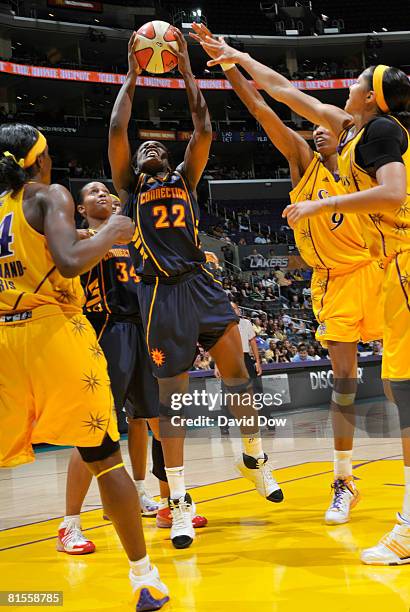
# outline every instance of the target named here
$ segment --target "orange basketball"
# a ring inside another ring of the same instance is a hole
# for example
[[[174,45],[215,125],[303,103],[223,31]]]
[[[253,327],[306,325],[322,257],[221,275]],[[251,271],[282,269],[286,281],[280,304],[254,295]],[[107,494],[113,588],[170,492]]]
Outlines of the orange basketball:
[[[159,74],[169,72],[178,65],[178,59],[174,51],[178,49],[178,45],[172,32],[170,24],[164,21],[154,20],[143,25],[137,32],[137,41],[134,48],[135,54],[140,67],[148,72]]]

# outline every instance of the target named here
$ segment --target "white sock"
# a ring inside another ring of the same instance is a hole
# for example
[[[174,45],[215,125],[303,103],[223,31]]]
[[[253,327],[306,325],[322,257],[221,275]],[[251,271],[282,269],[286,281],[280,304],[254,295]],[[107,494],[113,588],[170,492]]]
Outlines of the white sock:
[[[135,480],[134,479],[135,485],[139,494],[142,494],[144,491],[145,480]]]
[[[184,467],[182,466],[180,467],[175,467],[169,468],[165,467],[167,478],[168,483],[170,490],[170,499],[178,499],[185,496],[186,492],[184,474]]]
[[[168,507],[168,498],[160,498],[159,505],[159,509],[161,510]]]
[[[242,438],[243,452],[247,455],[251,456],[256,459],[264,458],[264,452],[262,448],[262,441],[259,432],[249,437],[244,435]]]
[[[352,460],[353,450],[341,451],[334,450],[334,474],[336,479],[340,479],[352,476]]]
[[[402,518],[406,521],[410,523],[410,466],[404,466],[405,482],[405,492],[404,496],[403,509],[401,513]]]
[[[132,574],[136,576],[141,576],[145,575],[151,571],[151,567],[150,560],[148,555],[137,561],[129,561],[130,566]]]
[[[60,523],[60,528],[65,528],[69,525],[67,524],[74,522],[77,527],[80,528],[80,514],[76,515],[68,516],[70,515],[65,516],[61,524]]]

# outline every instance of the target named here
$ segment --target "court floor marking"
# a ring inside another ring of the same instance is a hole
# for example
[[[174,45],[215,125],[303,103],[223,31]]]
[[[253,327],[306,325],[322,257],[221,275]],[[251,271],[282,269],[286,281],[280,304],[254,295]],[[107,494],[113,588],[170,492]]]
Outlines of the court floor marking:
[[[64,518],[64,516],[58,516],[50,518],[5,528],[0,529],[0,533],[3,532],[24,527],[31,526],[55,520],[60,520]],[[371,463],[386,460],[400,458],[401,454],[397,454],[393,455],[375,459],[367,460],[359,464],[353,465],[353,470],[362,467]],[[239,476],[238,477],[215,481],[214,482],[200,485],[194,485],[188,488],[191,490],[216,484],[220,484],[226,482],[231,482],[235,480],[239,480],[243,477]],[[290,465],[277,468],[277,470],[281,470],[288,469],[302,465],[306,465],[310,463],[328,463],[329,461],[325,460],[303,461]],[[312,476],[317,476],[332,472],[332,470],[327,470],[327,471],[286,481],[278,484],[286,484],[298,480],[308,478]],[[102,508],[102,505],[97,505],[87,510],[82,510],[81,515],[86,514]],[[217,497],[195,502],[197,504],[215,500],[220,498]],[[67,472],[58,472],[57,475],[65,474]],[[390,485],[393,486],[405,486],[403,485]],[[252,490],[247,491],[243,491],[244,494]],[[240,493],[234,493],[232,495],[236,495]],[[0,549],[1,552],[4,549]]]
[[[195,502],[196,505],[209,502],[254,492],[255,489],[246,490],[219,496]],[[51,540],[55,540],[56,535],[33,541],[26,542],[4,548],[0,548],[0,552],[4,552],[13,549]],[[312,474],[283,481],[278,484],[282,485],[298,481],[316,477],[331,473],[334,471],[332,470],[329,470]],[[369,460],[353,466],[353,470],[377,462],[396,458],[400,455],[395,455],[391,456]],[[112,526],[112,522],[108,521],[104,524],[98,525],[83,529],[84,532],[109,526]],[[56,520],[63,517],[55,517],[57,518],[44,520],[25,525],[17,526],[16,528],[38,524]],[[284,467],[279,469],[288,469],[302,465],[306,465],[316,462],[308,461],[293,465]],[[229,482],[242,479],[241,477],[224,480],[201,486],[212,486],[221,482]],[[101,507],[91,510],[85,512],[90,512],[103,508]],[[8,528],[2,531],[10,530],[15,528]]]

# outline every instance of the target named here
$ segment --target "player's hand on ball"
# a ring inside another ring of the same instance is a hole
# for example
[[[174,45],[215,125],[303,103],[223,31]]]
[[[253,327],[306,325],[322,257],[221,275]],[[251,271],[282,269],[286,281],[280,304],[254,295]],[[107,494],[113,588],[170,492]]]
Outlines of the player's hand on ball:
[[[133,221],[128,217],[121,215],[112,215],[108,221],[107,226],[113,231],[115,238],[114,237],[115,243],[124,244],[130,243],[134,233],[135,229],[135,225]]]
[[[284,209],[282,213],[282,217],[287,219],[289,226],[293,229],[298,222],[303,219],[309,217],[317,216],[323,212],[323,205],[321,201],[304,201],[306,202],[301,202],[296,205],[295,204],[289,205]]]
[[[172,31],[174,35],[178,45],[178,50],[175,50],[175,54],[177,55],[178,59],[178,66],[179,72],[183,75],[188,73],[192,73],[188,51],[187,43],[183,35],[179,29],[175,27],[172,27]]]
[[[137,76],[141,74],[142,70],[138,63],[137,59],[135,55],[135,47],[137,39],[137,33],[134,31],[128,43],[128,72]]]

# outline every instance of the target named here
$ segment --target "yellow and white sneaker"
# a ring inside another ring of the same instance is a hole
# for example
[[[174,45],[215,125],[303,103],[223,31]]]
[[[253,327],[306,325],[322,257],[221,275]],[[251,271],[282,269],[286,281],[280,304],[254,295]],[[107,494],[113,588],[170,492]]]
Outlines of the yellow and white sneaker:
[[[135,612],[145,612],[159,610],[169,601],[169,591],[165,584],[161,581],[157,567],[152,565],[150,572],[142,576],[137,576],[130,570],[129,576],[134,594]]]
[[[284,496],[280,486],[272,475],[273,468],[268,461],[268,456],[264,453],[264,457],[257,459],[244,453],[241,458],[237,461],[236,466],[237,470],[241,473],[243,477],[252,482],[255,486],[258,493],[270,502],[279,503],[284,500]]]
[[[361,560],[364,564],[373,565],[401,565],[410,563],[410,523],[404,520],[398,512],[397,518],[397,522],[392,531],[385,535],[376,546],[363,550],[361,556]]]
[[[344,479],[336,479],[332,485],[331,485],[334,492],[332,501],[325,515],[325,523],[329,525],[338,525],[346,523],[350,520],[350,512],[357,504],[360,500],[360,495],[355,485],[353,477],[351,476]]]

